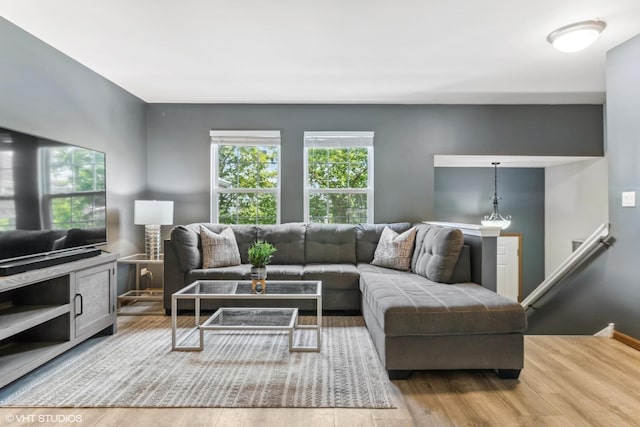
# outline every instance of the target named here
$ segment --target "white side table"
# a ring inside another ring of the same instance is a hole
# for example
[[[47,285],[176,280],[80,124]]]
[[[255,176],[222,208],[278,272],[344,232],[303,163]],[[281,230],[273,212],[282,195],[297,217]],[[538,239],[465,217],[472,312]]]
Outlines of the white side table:
[[[135,289],[130,290],[118,296],[117,301],[117,311],[118,315],[149,315],[154,314],[161,315],[165,315],[162,305],[163,298],[164,272],[163,266],[164,260],[162,253],[159,260],[149,260],[143,252],[118,259],[118,264],[125,264],[129,267],[135,267]],[[145,275],[144,269],[148,269],[152,265],[160,265],[160,287],[150,287],[141,289],[141,277]],[[122,303],[126,301],[130,305],[143,301],[152,302],[159,302],[159,309],[151,311],[146,310],[140,311],[132,311],[122,312]]]

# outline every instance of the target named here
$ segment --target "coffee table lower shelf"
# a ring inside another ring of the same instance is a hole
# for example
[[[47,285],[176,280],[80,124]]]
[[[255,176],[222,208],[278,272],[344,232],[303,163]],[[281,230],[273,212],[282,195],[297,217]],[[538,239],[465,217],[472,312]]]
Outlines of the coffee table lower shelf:
[[[208,330],[214,331],[219,330],[234,330],[238,331],[249,330],[255,330],[284,331],[288,332],[289,352],[320,351],[320,340],[316,339],[316,346],[294,346],[293,341],[294,331],[300,329],[315,329],[317,334],[322,333],[318,325],[298,325],[298,308],[235,308],[225,307],[219,309],[203,323],[192,328],[178,341],[174,327],[172,350],[193,351],[202,351],[204,347],[204,332]],[[183,345],[196,331],[199,335],[197,345]]]

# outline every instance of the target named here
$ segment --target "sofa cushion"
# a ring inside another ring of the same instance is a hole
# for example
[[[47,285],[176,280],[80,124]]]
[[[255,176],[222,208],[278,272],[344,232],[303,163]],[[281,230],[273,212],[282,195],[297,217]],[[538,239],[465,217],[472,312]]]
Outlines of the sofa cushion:
[[[221,233],[223,229],[229,227],[233,230],[238,247],[241,259],[241,263],[245,264],[249,263],[248,258],[248,248],[258,239],[257,234],[257,226],[253,225],[233,225],[215,224],[205,223],[207,224],[200,224],[208,229],[216,233]]]
[[[303,276],[303,265],[298,265],[270,264],[266,266],[267,270],[267,280],[302,280]]]
[[[387,336],[438,335],[458,335],[525,332],[526,326],[526,318],[523,308],[517,303],[474,283],[465,283],[450,285],[434,282],[421,276],[407,272],[397,272],[390,274],[363,272],[360,277],[360,287],[363,303],[369,306]]]
[[[380,224],[358,224],[356,227],[356,250],[357,262],[364,262],[369,263],[373,260],[375,251],[382,233],[385,227],[388,227],[397,233],[401,233],[411,228],[411,224],[407,222],[400,223]]]
[[[199,224],[196,229],[194,225],[179,225],[171,229],[170,238],[174,244],[175,249],[181,271],[185,272],[202,267],[202,259],[199,244]]]
[[[226,227],[231,227],[235,236],[242,263],[244,264],[248,263],[248,258],[247,251],[250,245],[257,240],[257,227],[252,225],[227,225],[203,223],[196,223],[187,225],[180,225],[173,228],[171,232],[171,239],[176,244],[174,245],[180,265],[181,270],[185,272],[195,268],[202,268],[202,259],[200,239],[199,235],[200,231],[200,226],[204,226],[209,230],[219,234]]]
[[[193,269],[187,273],[185,283],[191,283],[197,280],[250,280],[250,274],[251,264],[242,264],[234,266],[203,269]]]
[[[303,280],[321,280],[323,289],[359,290],[359,272],[355,265],[351,264],[306,264],[303,269]]]
[[[410,269],[416,230],[412,228],[400,234],[385,226],[374,254],[374,258],[371,264],[398,270],[406,271]]]
[[[464,243],[464,237],[462,233],[459,229],[451,228],[437,227],[425,225],[417,225],[416,248],[413,255],[412,262],[412,271],[433,281],[444,283],[450,283],[453,275],[454,270]]]
[[[368,263],[358,263],[356,268],[360,274],[367,273],[390,274],[398,273],[404,273],[404,272],[397,270],[387,268],[378,266]]]
[[[241,263],[245,264],[249,263],[248,256],[248,249],[254,242],[258,240],[258,227],[254,225],[232,225],[230,226],[234,233],[241,259]],[[223,228],[229,227],[229,225],[213,224],[204,224],[209,230],[220,233]]]
[[[466,245],[463,245],[451,279],[451,283],[466,283],[472,281],[471,276],[470,246]]]
[[[230,227],[226,228],[218,234],[211,231],[206,228],[201,226],[200,231],[203,262],[203,268],[212,268],[239,265],[241,264],[240,255],[234,233]]]
[[[356,265],[356,233],[354,225],[342,224],[324,224],[312,223],[307,225],[305,244],[305,258],[306,264],[323,263],[343,264],[347,263]]]
[[[287,224],[269,225],[261,225],[258,229],[258,239],[268,242],[275,246],[277,250],[274,254],[271,260],[271,264],[304,264],[305,260],[304,255],[305,223],[285,223]]]

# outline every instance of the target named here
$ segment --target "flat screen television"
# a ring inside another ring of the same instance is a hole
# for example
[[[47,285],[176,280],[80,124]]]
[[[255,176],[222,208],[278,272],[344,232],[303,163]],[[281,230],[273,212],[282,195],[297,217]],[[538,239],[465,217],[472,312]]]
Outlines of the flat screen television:
[[[106,166],[105,153],[0,127],[0,276],[30,269],[19,267],[44,258],[58,259],[84,252],[78,248],[91,248],[106,243]],[[7,269],[2,266],[18,267]],[[36,263],[36,269],[43,265]]]

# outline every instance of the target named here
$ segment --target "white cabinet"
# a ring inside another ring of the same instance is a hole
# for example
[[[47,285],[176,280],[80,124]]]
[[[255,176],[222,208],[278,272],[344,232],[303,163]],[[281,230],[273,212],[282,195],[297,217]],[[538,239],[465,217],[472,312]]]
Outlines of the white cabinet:
[[[115,300],[116,296],[115,285],[117,254],[103,254],[98,256],[0,278],[0,388],[15,380],[97,333],[101,332],[114,333],[116,329]]]

